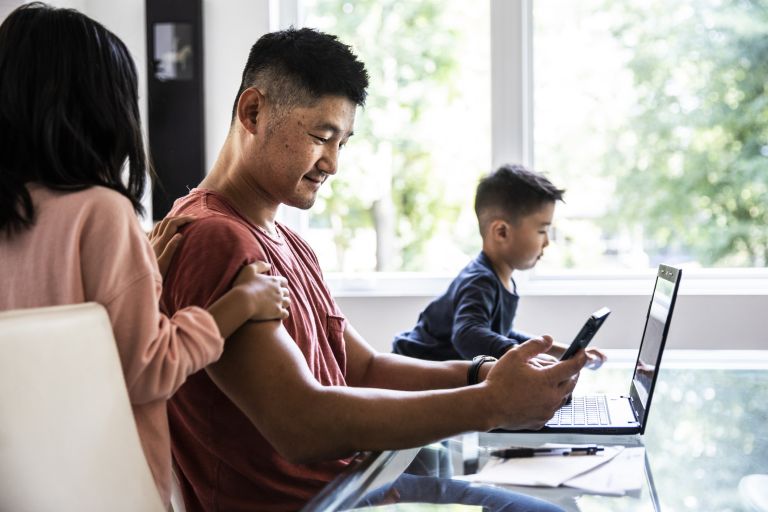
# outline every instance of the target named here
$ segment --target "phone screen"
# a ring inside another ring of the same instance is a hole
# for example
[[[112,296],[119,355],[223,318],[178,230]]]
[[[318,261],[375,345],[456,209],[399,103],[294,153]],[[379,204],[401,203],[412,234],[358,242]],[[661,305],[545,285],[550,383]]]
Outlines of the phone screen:
[[[586,348],[594,336],[610,313],[610,311],[607,307],[603,307],[592,314],[587,320],[571,344],[561,357],[560,360],[566,360],[573,356],[578,350]]]

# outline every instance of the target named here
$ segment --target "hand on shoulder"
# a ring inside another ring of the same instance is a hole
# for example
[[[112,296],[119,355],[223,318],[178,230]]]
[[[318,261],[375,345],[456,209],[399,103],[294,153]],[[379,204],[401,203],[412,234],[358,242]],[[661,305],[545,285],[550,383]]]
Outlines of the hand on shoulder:
[[[166,217],[156,224],[148,235],[154,252],[157,259],[160,275],[164,278],[168,270],[171,260],[181,241],[182,235],[178,232],[179,228],[195,219],[195,217],[190,215],[174,216]]]
[[[253,311],[250,320],[269,320],[288,318],[291,299],[287,279],[281,276],[273,276],[266,274],[271,268],[270,264],[262,261],[258,261],[252,264],[243,266],[233,284],[233,288],[239,288],[246,292]]]

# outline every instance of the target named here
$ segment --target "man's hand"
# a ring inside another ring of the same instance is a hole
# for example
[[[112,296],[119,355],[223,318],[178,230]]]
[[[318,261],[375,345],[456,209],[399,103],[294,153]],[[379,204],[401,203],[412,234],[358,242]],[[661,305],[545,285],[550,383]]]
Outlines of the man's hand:
[[[179,228],[195,219],[195,217],[190,215],[180,215],[182,216],[167,217],[157,223],[149,234],[149,239],[156,256],[160,273],[163,278],[165,277],[171,260],[181,240],[182,236],[178,231]]]
[[[489,389],[491,396],[491,407],[497,414],[493,422],[496,426],[512,430],[521,429],[536,429],[542,427],[565,402],[577,383],[579,372],[588,360],[586,354],[582,351],[569,360],[545,366],[536,361],[538,356],[551,348],[552,338],[546,335],[540,338],[533,338],[511,349],[498,360],[490,370],[484,383]]]

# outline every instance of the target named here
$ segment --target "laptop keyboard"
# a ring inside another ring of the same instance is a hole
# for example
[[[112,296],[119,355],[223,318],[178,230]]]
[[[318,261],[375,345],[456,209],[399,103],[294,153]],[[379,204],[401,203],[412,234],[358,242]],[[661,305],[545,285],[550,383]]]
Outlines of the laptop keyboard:
[[[584,396],[573,397],[569,403],[559,409],[552,418],[546,424],[547,426],[582,425],[606,425],[610,424],[610,419],[607,404],[606,397],[602,395]]]

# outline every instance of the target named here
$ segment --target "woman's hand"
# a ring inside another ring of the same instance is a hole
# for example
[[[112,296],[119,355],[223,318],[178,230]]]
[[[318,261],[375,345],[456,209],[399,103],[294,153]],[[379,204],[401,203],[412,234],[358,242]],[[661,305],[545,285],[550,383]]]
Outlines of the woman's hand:
[[[252,311],[251,320],[268,320],[283,319],[289,317],[290,295],[287,279],[281,276],[273,276],[265,274],[272,268],[270,264],[262,261],[258,261],[242,268],[233,284],[233,288],[241,288],[248,296]]]
[[[167,217],[157,223],[149,234],[149,239],[156,256],[161,276],[164,278],[166,274],[171,260],[181,240],[182,236],[178,231],[179,228],[195,219],[195,217],[190,215],[179,215],[181,216]]]

